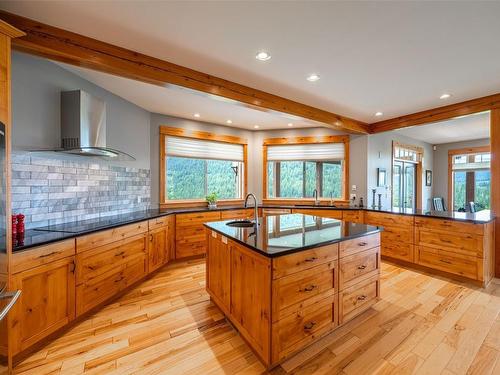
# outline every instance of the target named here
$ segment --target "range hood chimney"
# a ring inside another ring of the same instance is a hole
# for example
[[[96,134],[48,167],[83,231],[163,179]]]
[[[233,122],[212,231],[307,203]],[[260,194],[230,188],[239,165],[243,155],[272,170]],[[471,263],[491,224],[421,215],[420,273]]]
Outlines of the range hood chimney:
[[[136,160],[132,156],[123,152],[106,147],[106,103],[99,99],[82,90],[69,91],[61,92],[61,149],[57,151],[85,156],[91,156],[117,160]]]

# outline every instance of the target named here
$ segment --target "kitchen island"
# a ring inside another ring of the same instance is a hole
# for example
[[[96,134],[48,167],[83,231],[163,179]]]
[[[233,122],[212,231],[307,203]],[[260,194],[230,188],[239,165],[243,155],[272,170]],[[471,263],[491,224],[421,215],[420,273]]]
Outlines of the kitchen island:
[[[231,226],[229,221],[222,221],[205,223],[208,247],[207,256],[207,290],[215,304],[221,309],[266,366],[271,368],[365,311],[378,300],[380,293],[380,227],[302,214],[287,214],[283,215],[269,215],[259,218],[259,226]]]

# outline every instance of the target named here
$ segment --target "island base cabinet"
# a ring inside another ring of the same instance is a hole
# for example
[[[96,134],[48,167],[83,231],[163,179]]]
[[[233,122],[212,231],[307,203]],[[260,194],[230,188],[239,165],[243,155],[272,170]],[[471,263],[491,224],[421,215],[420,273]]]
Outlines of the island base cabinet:
[[[380,294],[380,281],[379,274],[343,290],[339,294],[339,324],[344,324],[365,311],[378,301]]]
[[[302,349],[338,326],[338,321],[337,317],[338,311],[338,295],[334,295],[310,305],[309,305],[282,319],[272,325],[272,363],[278,363],[288,356]]]
[[[212,231],[207,231],[207,238],[208,248],[206,261],[207,265],[206,280],[207,278],[207,289],[210,293],[212,298],[216,301],[218,305],[226,315],[230,312],[230,296],[231,280],[230,276],[231,266],[231,259],[228,241],[226,238]]]
[[[54,262],[23,271],[13,275],[13,289],[22,290],[21,297],[12,310],[11,339],[14,354],[19,353],[67,324],[75,318],[75,257],[71,256]]]

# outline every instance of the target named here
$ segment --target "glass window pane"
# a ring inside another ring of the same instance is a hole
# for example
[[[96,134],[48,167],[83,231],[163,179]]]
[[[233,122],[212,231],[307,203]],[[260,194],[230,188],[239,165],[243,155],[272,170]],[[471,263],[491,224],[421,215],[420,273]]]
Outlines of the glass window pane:
[[[299,161],[281,161],[280,176],[280,197],[289,198],[301,198],[303,194],[303,183],[304,179],[303,170],[303,162]]]
[[[207,160],[207,195],[214,192],[217,193],[219,199],[223,199],[238,198],[238,179],[235,172],[237,172],[231,167],[236,167],[237,163],[231,161],[213,160]]]
[[[167,199],[171,200],[180,199],[201,199],[205,197],[205,160],[177,157],[167,157],[166,164],[167,162],[166,175]]]
[[[323,197],[329,197],[333,196],[333,198],[341,198],[342,190],[342,166],[341,162],[332,162],[326,163],[322,163],[322,193]]]
[[[482,157],[482,161],[485,162],[490,162],[491,160],[491,154],[487,153],[489,154],[483,154]]]
[[[316,188],[317,190],[316,181],[316,162],[312,162],[308,161],[305,164],[305,197],[313,197],[314,193],[313,193]],[[318,193],[319,195],[319,190]]]
[[[490,208],[490,170],[486,171],[476,171],[474,176],[475,180],[474,202],[477,210],[488,209]]]
[[[457,155],[459,156],[455,156],[453,160],[454,164],[458,164],[467,163],[467,156],[465,155]]]
[[[457,211],[460,209],[465,209],[466,202],[466,172],[453,172],[453,202],[454,206],[452,210]]]
[[[275,196],[274,187],[274,170],[275,162],[268,162],[267,165],[267,182],[268,196],[272,198],[276,197]]]

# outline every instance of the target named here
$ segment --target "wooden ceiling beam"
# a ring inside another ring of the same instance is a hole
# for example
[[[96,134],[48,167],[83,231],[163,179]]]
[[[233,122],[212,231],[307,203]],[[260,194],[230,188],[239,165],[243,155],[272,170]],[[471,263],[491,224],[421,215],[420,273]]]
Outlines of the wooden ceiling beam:
[[[483,97],[449,105],[435,108],[374,123],[369,125],[370,133],[377,133],[418,125],[422,125],[444,120],[448,120],[456,117],[463,116],[486,111],[500,107],[500,93]]]
[[[166,86],[171,84],[222,97],[267,111],[274,111],[288,114],[321,123],[331,128],[350,133],[365,134],[369,132],[368,125],[362,122],[246,86],[184,67],[130,50],[58,28],[0,10],[0,18],[17,28],[25,32],[26,36],[13,40],[13,49],[44,57],[49,59],[161,86]]]

